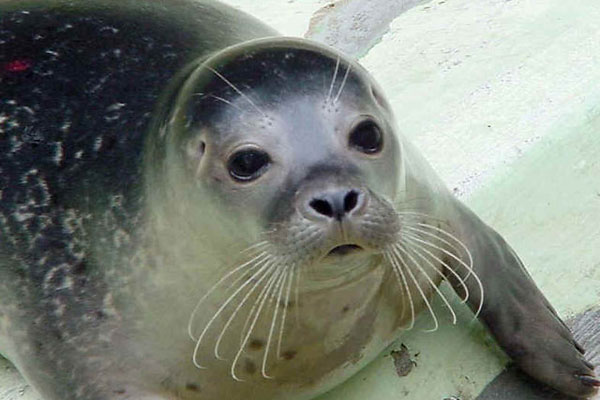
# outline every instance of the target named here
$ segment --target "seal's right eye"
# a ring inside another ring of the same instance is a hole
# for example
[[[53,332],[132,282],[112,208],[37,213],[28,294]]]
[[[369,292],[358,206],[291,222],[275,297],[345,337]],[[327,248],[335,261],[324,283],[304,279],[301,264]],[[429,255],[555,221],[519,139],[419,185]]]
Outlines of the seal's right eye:
[[[231,177],[238,181],[246,182],[251,181],[259,177],[266,169],[270,163],[270,158],[268,154],[258,149],[246,149],[235,152],[228,160],[227,165],[228,170]]]
[[[360,123],[354,128],[350,134],[349,141],[350,146],[365,154],[373,155],[380,152],[383,146],[383,135],[378,125],[373,120],[365,120]]]

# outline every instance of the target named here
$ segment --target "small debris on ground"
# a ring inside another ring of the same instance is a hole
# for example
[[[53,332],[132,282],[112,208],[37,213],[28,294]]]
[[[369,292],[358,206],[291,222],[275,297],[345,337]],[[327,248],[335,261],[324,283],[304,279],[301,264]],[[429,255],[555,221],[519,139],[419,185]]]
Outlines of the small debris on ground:
[[[395,350],[391,351],[390,355],[392,356],[395,368],[398,376],[403,377],[408,375],[417,364],[412,360],[409,352],[407,347],[403,344],[401,344],[400,350]]]

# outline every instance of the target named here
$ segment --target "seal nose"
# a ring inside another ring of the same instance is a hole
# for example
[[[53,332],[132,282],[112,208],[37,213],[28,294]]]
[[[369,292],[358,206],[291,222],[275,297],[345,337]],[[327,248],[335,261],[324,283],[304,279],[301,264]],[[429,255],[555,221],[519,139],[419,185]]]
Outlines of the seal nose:
[[[364,195],[360,190],[354,189],[349,190],[341,190],[322,193],[310,199],[308,204],[311,210],[315,212],[320,216],[324,216],[328,218],[340,221],[348,214],[355,210],[359,209],[364,200]]]

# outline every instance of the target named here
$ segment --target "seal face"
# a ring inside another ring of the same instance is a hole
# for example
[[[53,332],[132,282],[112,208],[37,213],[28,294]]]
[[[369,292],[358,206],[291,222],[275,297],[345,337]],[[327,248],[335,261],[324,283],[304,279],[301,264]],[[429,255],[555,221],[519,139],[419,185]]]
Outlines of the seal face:
[[[580,398],[592,393],[597,382],[570,334],[503,239],[452,197],[418,153],[397,131],[392,114],[378,86],[358,64],[325,47],[304,40],[273,37],[276,33],[249,17],[213,2],[134,2],[53,1],[0,3],[0,84],[7,95],[1,104],[0,211],[0,349],[47,399],[213,399],[295,399],[315,397],[355,373],[404,330],[411,327],[419,310],[426,308],[438,324],[429,301],[443,278],[448,280],[526,373]]]

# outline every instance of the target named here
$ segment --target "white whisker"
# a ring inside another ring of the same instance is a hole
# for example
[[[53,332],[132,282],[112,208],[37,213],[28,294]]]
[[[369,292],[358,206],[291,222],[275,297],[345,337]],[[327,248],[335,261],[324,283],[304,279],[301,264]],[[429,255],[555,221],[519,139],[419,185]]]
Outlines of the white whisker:
[[[467,255],[469,261],[468,263],[470,267],[469,275],[471,273],[473,265],[473,260],[472,255],[467,246],[459,239],[454,235],[447,231],[438,227],[429,224],[423,223],[418,223],[419,226],[430,228],[435,230],[452,239],[460,246],[461,246]],[[468,274],[464,279],[466,280],[469,276]]]
[[[444,266],[445,266],[448,271],[455,276],[465,291],[465,295],[463,299],[461,299],[461,303],[465,303],[469,297],[469,290],[464,281],[456,271],[444,261],[425,248],[425,247],[413,242],[415,241],[424,242],[419,238],[411,234],[404,233],[404,237],[409,241],[411,246],[414,246],[420,249],[428,255]],[[428,259],[417,252],[417,254],[421,257],[444,279],[447,277]],[[428,244],[432,243],[426,242]]]
[[[269,295],[270,291],[270,286],[275,283],[276,279],[279,275],[279,270],[281,267],[281,263],[278,262],[276,265],[274,261],[274,266],[277,270],[266,283],[265,287],[263,289],[260,293],[255,300],[253,305],[248,313],[244,323],[243,327],[240,332],[240,344],[247,333],[247,330],[256,310],[261,302],[263,294]]]
[[[401,295],[404,294],[405,290],[403,283],[400,276],[399,269],[390,258],[390,255],[388,254],[388,250],[385,250],[383,254],[388,263],[392,264],[392,270],[396,278]],[[406,312],[406,307],[404,299],[403,298],[402,304],[401,313],[400,315],[402,319],[405,316]],[[408,297],[410,293],[406,293],[404,297]]]
[[[299,293],[301,281],[301,266],[298,266],[296,272],[295,293],[294,292],[295,300],[295,315],[297,324],[299,324],[300,317],[299,312],[300,314],[299,308],[300,310],[299,297]]]
[[[411,226],[407,225],[408,226],[403,227],[414,232],[417,232],[414,234],[421,234],[434,238],[439,241],[445,244],[453,250],[457,256],[460,256],[461,251],[449,241],[443,238],[438,235],[428,231]]]
[[[188,323],[188,335],[193,341],[197,341],[192,332],[193,323],[195,316],[201,305],[223,282],[234,274],[248,267],[249,267],[249,271],[257,267],[269,257],[268,253],[262,252],[250,260],[235,268],[231,271],[225,275],[210,288],[200,299],[191,314]]]
[[[282,295],[284,286],[283,282],[285,281],[289,272],[287,266],[282,268],[283,272],[280,277],[275,287],[275,291],[278,292],[274,308],[272,320],[270,328],[263,358],[261,371],[263,377],[269,379],[273,378],[266,373],[266,366],[268,358],[269,351],[274,330],[276,323]]]
[[[248,247],[240,252],[241,253],[243,254],[244,253],[253,251],[257,249],[267,247],[267,245],[270,243],[266,240],[264,241],[262,241]]]
[[[340,63],[340,57],[338,56],[336,61],[336,65],[334,71],[333,77],[331,82],[328,94],[326,99],[326,103],[330,103],[329,102],[331,99],[331,97],[335,81],[337,76]]]
[[[240,111],[242,111],[242,109],[230,101],[218,96],[211,94],[209,94],[205,96],[208,97],[210,97],[227,104],[235,108]]]
[[[432,215],[420,212],[412,211],[396,211],[396,214],[401,215],[409,215],[420,216],[428,218],[433,217]]]
[[[415,310],[414,303],[410,289],[405,275],[402,268],[398,263],[399,259],[395,257],[393,250],[393,248],[391,253],[386,253],[386,256],[390,262],[397,273],[399,273],[406,291],[409,302],[411,313],[411,321],[409,326],[406,330],[410,330],[414,327],[415,321]],[[403,265],[406,267],[406,265],[403,260],[400,259]]]
[[[290,294],[293,280],[295,272],[295,263],[290,268],[290,272],[286,290],[285,300],[282,315],[278,340],[277,351],[277,358],[280,359],[281,357],[281,352],[283,336],[288,307],[289,307]]]
[[[261,294],[262,298],[259,306],[256,312],[253,320],[244,339],[241,344],[231,366],[230,373],[233,379],[240,382],[245,381],[236,375],[235,371],[237,363],[240,357],[243,352],[248,340],[252,333],[259,317],[266,300],[269,296],[266,288],[269,287],[268,291],[272,287],[273,283],[276,278],[272,277],[266,287]],[[273,275],[281,274],[283,270],[280,265],[278,265],[274,274]]]
[[[434,289],[448,308],[452,316],[452,323],[456,324],[457,320],[457,316],[448,300],[438,287],[432,280],[418,262],[411,257],[414,265],[416,265],[419,270],[426,279]],[[409,249],[431,266],[436,273],[442,277],[442,279],[445,279],[444,275],[434,266],[432,262],[425,257],[413,248],[409,247],[405,248],[406,254],[410,257]]]
[[[438,220],[440,219],[432,215],[424,213],[412,211],[397,211],[396,214],[400,216],[410,216],[423,217],[432,220]]]
[[[467,278],[471,276],[475,279],[480,289],[480,298],[479,305],[475,313],[475,318],[477,318],[483,306],[484,296],[484,288],[480,279],[474,271],[472,266],[468,265],[461,259],[452,253],[445,249],[441,247],[428,242],[422,242],[426,245],[435,248],[441,251],[461,264],[469,273],[464,279],[466,281]]]
[[[265,266],[270,268],[267,273],[258,281],[251,288],[244,296],[240,302],[236,307],[224,325],[215,343],[214,350],[214,357],[220,360],[225,360],[220,356],[219,351],[220,345],[224,336],[230,325],[235,318],[237,314],[245,304],[248,299],[254,292],[266,276],[269,276],[265,288],[267,287],[275,275],[276,269],[277,266],[273,260],[270,260]],[[250,315],[254,309],[254,305],[250,312]]]
[[[427,224],[422,222],[418,222],[418,226],[419,225],[433,229],[444,234],[449,237],[462,247],[466,254],[470,256],[468,249],[457,237],[446,231],[440,228],[433,225]],[[407,224],[405,227],[431,236],[436,238],[449,246],[456,251],[457,255],[461,252],[450,242],[442,238],[424,230],[418,229],[417,227]],[[440,219],[428,214],[419,212],[407,211],[402,212],[397,212],[397,215],[402,216],[411,216],[427,218],[428,220],[441,221]]]
[[[411,278],[414,284],[424,301],[433,319],[434,323],[434,329],[424,330],[427,332],[433,332],[438,329],[439,325],[437,318],[428,300],[414,275],[411,270],[407,265],[399,251],[401,251],[405,254],[418,266],[416,262],[400,244],[397,244],[392,247],[394,253],[402,262],[406,267],[406,271]]]
[[[267,117],[267,115],[246,95],[240,90],[232,83],[228,80],[221,74],[217,71],[211,67],[207,66],[205,66],[206,68],[212,72],[218,77],[222,80],[230,87],[242,97],[256,109],[263,117]]]
[[[267,272],[262,276],[258,282],[262,281],[264,277],[268,276],[269,270],[269,263],[265,264],[256,272],[233,293],[219,308],[213,315],[209,321],[206,325],[201,334],[197,340],[193,355],[193,362],[196,367],[201,368],[205,368],[197,362],[197,355],[204,336],[212,324],[221,313],[234,298],[254,279],[265,271]],[[260,261],[261,264],[269,258]]]
[[[336,96],[333,101],[334,105],[337,102],[342,92],[344,87],[351,68],[351,64],[348,64],[348,68],[347,68],[341,84]]]

